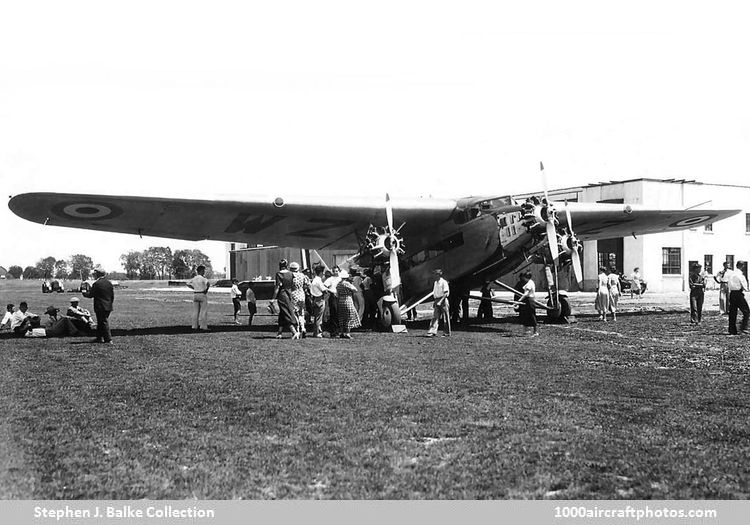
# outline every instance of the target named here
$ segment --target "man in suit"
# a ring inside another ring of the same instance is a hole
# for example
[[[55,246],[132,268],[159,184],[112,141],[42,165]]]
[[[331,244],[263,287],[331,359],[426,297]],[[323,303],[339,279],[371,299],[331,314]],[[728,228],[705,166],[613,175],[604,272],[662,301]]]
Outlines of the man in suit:
[[[93,274],[96,279],[89,291],[82,294],[86,297],[93,298],[94,302],[94,310],[97,320],[97,337],[94,342],[101,343],[112,344],[112,340],[109,325],[109,316],[113,310],[114,292],[113,285],[106,277],[106,273],[99,265],[93,270]]]

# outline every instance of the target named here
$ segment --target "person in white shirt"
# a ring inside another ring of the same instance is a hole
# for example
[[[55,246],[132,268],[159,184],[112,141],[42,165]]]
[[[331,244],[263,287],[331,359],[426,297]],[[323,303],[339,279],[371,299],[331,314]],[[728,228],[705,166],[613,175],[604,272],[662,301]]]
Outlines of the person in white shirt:
[[[535,285],[530,271],[526,271],[521,274],[522,290],[523,293],[518,300],[524,304],[519,309],[519,313],[524,327],[524,331],[527,335],[531,332],[530,336],[534,337],[539,335],[536,317],[535,294]]]
[[[79,299],[73,296],[70,300],[70,305],[66,312],[66,316],[70,318],[75,326],[80,330],[87,331],[92,331],[95,327],[90,311],[84,308],[79,306]]]
[[[193,303],[192,330],[208,331],[207,319],[208,311],[208,303],[207,294],[210,287],[209,281],[204,277],[205,269],[205,265],[199,265],[196,269],[197,275],[187,282],[187,286],[193,290]]]
[[[736,271],[731,271],[731,265],[725,276],[727,279],[729,309],[729,333],[732,335],[737,335],[737,314],[739,309],[743,314],[740,331],[747,334],[748,326],[748,316],[750,313],[750,309],[743,293],[748,291],[748,282],[742,270],[746,270],[746,263],[738,262]]]
[[[7,328],[10,329],[10,325],[14,309],[14,305],[12,303],[8,303],[6,307],[6,311],[4,316],[0,325],[0,330]]]
[[[325,310],[326,298],[328,290],[322,279],[324,272],[324,268],[321,264],[314,268],[314,276],[310,285],[310,292],[312,303],[312,318],[314,329],[314,337],[319,338],[323,338],[322,323]]]
[[[723,264],[723,269],[714,276],[714,281],[720,285],[719,298],[719,308],[722,315],[728,314],[728,289],[727,284],[728,274],[731,274],[730,263],[725,261]]]
[[[240,300],[242,294],[238,286],[238,280],[235,278],[231,280],[230,298],[232,299],[234,314],[234,324],[240,324],[238,320],[238,315],[241,309],[241,305]]]
[[[40,320],[39,316],[28,311],[27,303],[24,301],[19,304],[19,309],[12,314],[10,325],[12,331],[18,336],[24,336],[28,330],[40,326]]]
[[[433,272],[435,280],[433,287],[433,315],[427,335],[428,337],[432,337],[436,335],[439,327],[439,322],[443,317],[444,325],[444,337],[451,335],[450,319],[449,310],[449,305],[448,301],[450,292],[448,282],[442,277],[443,273],[441,269],[437,269]]]

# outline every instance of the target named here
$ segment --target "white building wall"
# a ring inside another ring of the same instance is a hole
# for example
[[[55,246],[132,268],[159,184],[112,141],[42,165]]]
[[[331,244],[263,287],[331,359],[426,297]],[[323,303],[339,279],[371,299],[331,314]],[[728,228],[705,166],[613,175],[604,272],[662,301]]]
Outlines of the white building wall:
[[[606,200],[621,199],[626,203],[639,204],[667,209],[737,209],[742,210],[739,214],[714,224],[713,231],[706,231],[704,226],[689,230],[623,238],[623,270],[627,276],[638,266],[651,291],[687,291],[688,262],[695,260],[703,264],[705,254],[713,255],[713,274],[720,270],[727,254],[734,255],[735,261],[750,260],[750,233],[746,233],[745,213],[750,213],[750,187],[703,184],[678,181],[638,180],[579,188],[580,202],[597,202]],[[584,290],[591,291],[595,288],[598,269],[596,241],[584,242],[583,264],[584,280]],[[681,272],[677,275],[662,275],[662,251],[663,247],[675,247],[681,249]],[[709,280],[709,287],[715,284]]]

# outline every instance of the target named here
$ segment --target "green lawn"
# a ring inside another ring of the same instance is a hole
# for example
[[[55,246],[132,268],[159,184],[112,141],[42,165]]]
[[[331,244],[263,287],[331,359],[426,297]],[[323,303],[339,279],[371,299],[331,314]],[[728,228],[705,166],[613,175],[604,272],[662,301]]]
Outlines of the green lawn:
[[[89,344],[91,338],[0,340],[0,494],[2,498],[158,498],[387,498],[566,498],[749,498],[750,338],[727,338],[724,318],[712,314],[701,328],[690,327],[685,313],[672,311],[620,316],[619,322],[603,324],[585,315],[576,326],[542,326],[541,338],[517,338],[521,328],[508,322],[470,326],[448,338],[425,339],[426,321],[410,325],[408,334],[355,333],[355,340],[274,340],[273,318],[261,316],[255,329],[230,325],[231,305],[227,294],[211,294],[210,335],[189,332],[190,293],[146,290],[151,284],[136,283],[118,293],[112,318],[115,346]],[[0,282],[0,303],[28,300],[31,311],[42,312],[48,304],[65,305],[70,294],[42,295],[36,283]]]

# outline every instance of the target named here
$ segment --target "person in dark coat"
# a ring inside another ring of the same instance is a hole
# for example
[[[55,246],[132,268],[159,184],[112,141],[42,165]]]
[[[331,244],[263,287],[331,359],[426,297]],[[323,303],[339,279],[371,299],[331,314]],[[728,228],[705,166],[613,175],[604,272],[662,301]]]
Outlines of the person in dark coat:
[[[112,344],[112,339],[109,324],[109,316],[113,310],[114,294],[114,289],[112,284],[106,277],[106,272],[100,267],[93,269],[93,274],[96,280],[88,291],[83,293],[84,297],[93,298],[93,303],[95,315],[97,319],[97,337],[93,342],[100,343]]]
[[[705,283],[705,279],[701,273],[701,264],[694,264],[691,268],[688,280],[690,291],[690,303],[691,323],[700,323],[702,319],[702,310],[704,301]]]

